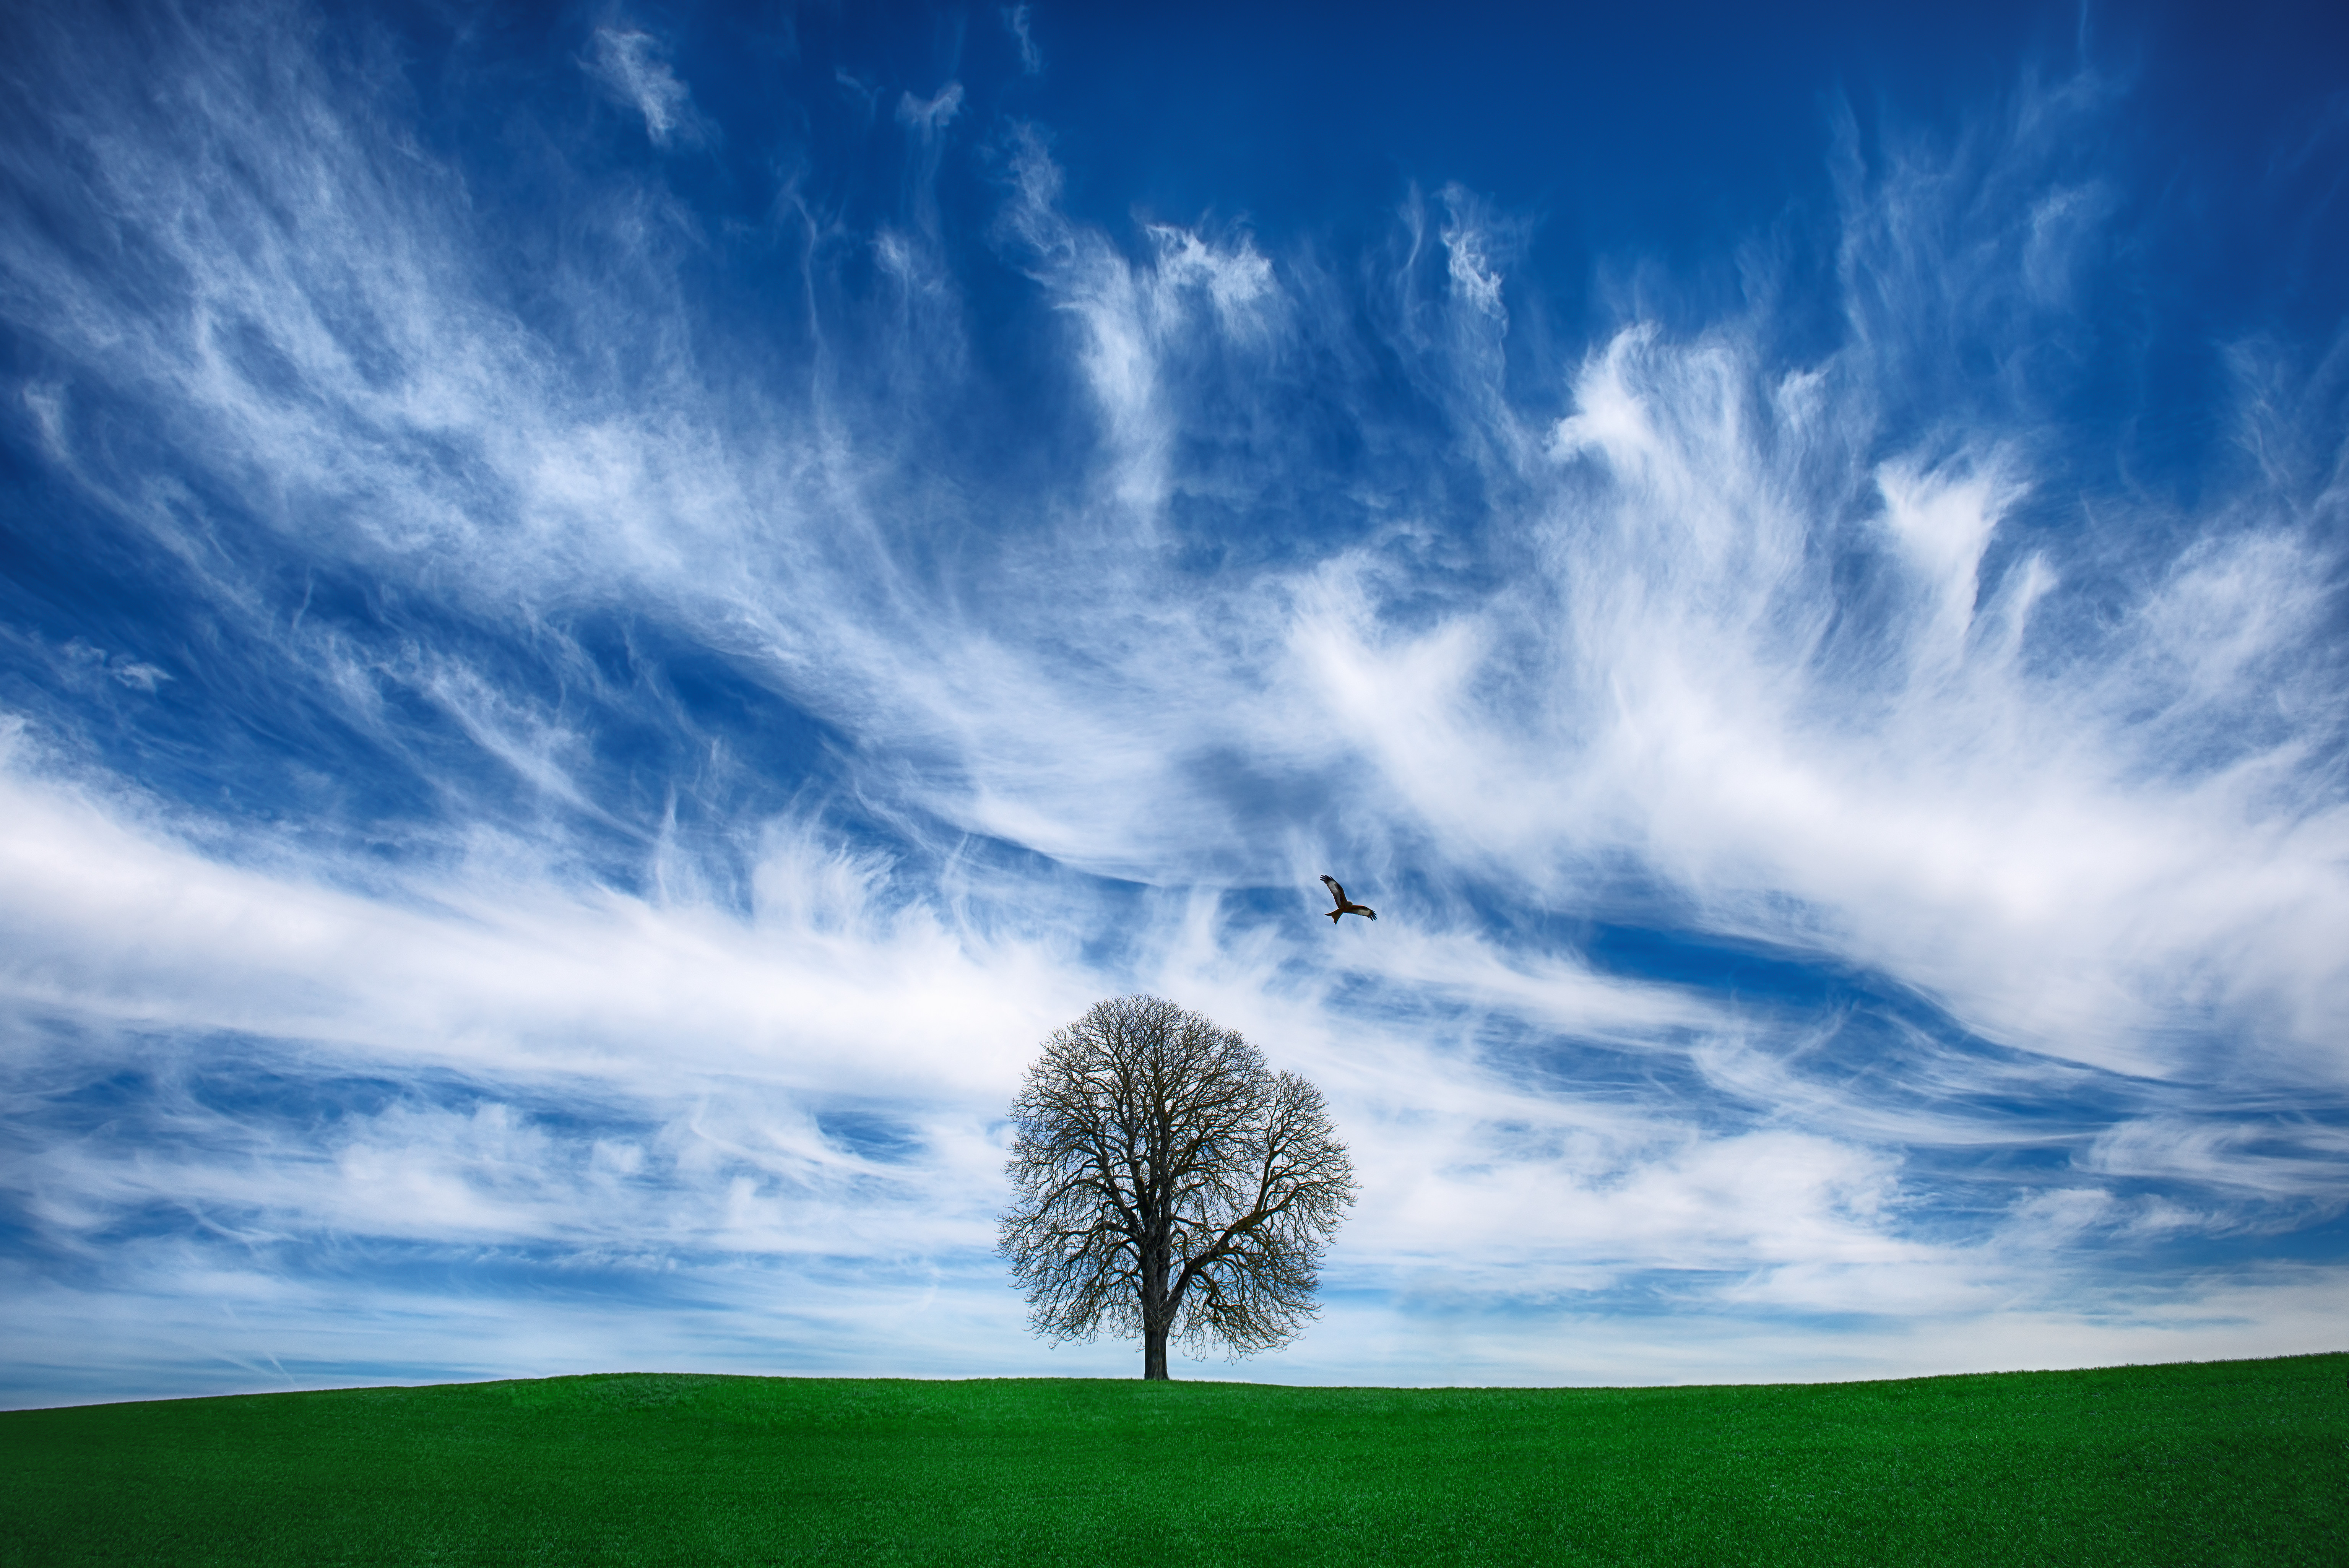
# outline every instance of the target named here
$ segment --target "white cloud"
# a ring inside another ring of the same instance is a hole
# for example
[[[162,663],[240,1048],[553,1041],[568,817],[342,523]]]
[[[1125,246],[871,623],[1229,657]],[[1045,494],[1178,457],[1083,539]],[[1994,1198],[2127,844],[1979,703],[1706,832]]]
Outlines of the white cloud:
[[[895,114],[899,123],[909,126],[924,136],[934,137],[957,118],[960,111],[964,98],[964,89],[959,82],[949,82],[929,99],[917,99],[909,92],[902,92]]]
[[[603,27],[595,32],[593,73],[618,100],[636,109],[643,117],[647,136],[655,146],[667,149],[673,140],[690,142],[702,139],[703,126],[693,107],[689,89],[675,74],[664,57],[661,44],[648,34],[630,28]]]
[[[2020,509],[2065,504],[2013,408],[1894,429],[1887,397],[1912,348],[1984,300],[2052,296],[2109,210],[1995,170],[1998,267],[1930,265],[1939,176],[1918,151],[1850,184],[1842,256],[1856,322],[1843,348],[1789,366],[1757,321],[1623,325],[1571,369],[1563,418],[1513,402],[1502,374],[1509,225],[1454,189],[1433,244],[1371,284],[1204,222],[1108,232],[1071,215],[1040,134],[1012,139],[1004,248],[1069,333],[1044,347],[1092,422],[1050,430],[1050,478],[1009,492],[919,421],[997,395],[955,343],[964,301],[932,190],[961,86],[898,104],[912,145],[902,211],[854,240],[805,209],[810,256],[869,256],[898,316],[870,334],[819,258],[804,262],[812,364],[721,377],[646,187],[610,191],[591,260],[549,263],[543,319],[504,306],[448,174],[382,149],[312,60],[287,66],[310,139],[199,38],[181,67],[215,88],[183,124],[86,115],[88,188],[183,286],[122,290],[26,222],[0,225],[11,322],[60,367],[24,404],[58,473],[181,568],[228,638],[438,794],[441,837],[386,859],[165,805],[19,723],[0,782],[0,988],[18,1081],[141,1082],[179,1140],[134,1149],[46,1129],[8,1168],[49,1235],[109,1272],[102,1290],[27,1281],[17,1360],[64,1362],[77,1313],[97,1314],[126,1367],[217,1353],[240,1378],[293,1355],[460,1371],[425,1342],[461,1326],[484,1373],[610,1366],[612,1357],[803,1370],[1124,1369],[1126,1353],[1031,1354],[987,1251],[1000,1114],[1038,1038],[1104,993],[1151,987],[1238,1026],[1328,1087],[1367,1181],[1332,1262],[1329,1321],[1263,1373],[1361,1382],[1844,1375],[2315,1348],[2323,1270],[2191,1280],[2114,1326],[2089,1255],[2321,1213],[2340,1189],[2338,1137],[2240,1108],[2341,1096],[2349,819],[2327,781],[2343,736],[2323,664],[2339,551],[2283,469],[2161,541],[2121,502],[2034,535]],[[580,627],[597,614],[655,629],[842,738],[789,805],[650,680],[606,672]],[[590,1309],[457,1302],[388,1283],[357,1314],[274,1248],[438,1248],[628,1280],[635,1339]],[[388,586],[442,617],[382,632],[290,609],[185,492],[97,442],[76,411],[87,388],[147,410],[157,447],[304,566]],[[1835,1000],[1795,1002],[1630,974],[1595,951],[1606,926],[1803,966]],[[664,147],[696,134],[690,97],[646,34],[603,29],[593,69]],[[190,1085],[243,1063],[294,1085],[378,1079],[392,1088],[317,1127],[222,1112]],[[633,812],[596,741],[607,712],[679,738],[666,815]],[[113,702],[172,701],[191,680],[96,633],[53,653]],[[1964,1224],[1936,1210],[1951,1157],[2071,1149],[2054,1174],[1985,1176]],[[1832,1059],[1855,996],[1889,1012],[1877,1076]],[[202,1214],[183,1238],[122,1247],[108,1227],[150,1204]],[[1375,929],[1317,919],[1321,870],[1382,909]],[[625,843],[638,879],[584,870],[594,833]],[[1669,1330],[1622,1308],[1640,1290],[1686,1309]],[[2065,1106],[2054,1132],[1984,1106]]]
[[[1000,14],[1004,26],[1017,45],[1024,75],[1040,75],[1044,65],[1042,54],[1031,33],[1032,9],[1027,3],[1001,9]]]

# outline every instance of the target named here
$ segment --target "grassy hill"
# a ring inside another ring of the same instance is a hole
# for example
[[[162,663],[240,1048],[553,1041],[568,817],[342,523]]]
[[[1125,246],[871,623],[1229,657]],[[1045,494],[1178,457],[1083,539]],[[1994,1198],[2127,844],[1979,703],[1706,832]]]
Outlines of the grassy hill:
[[[936,1382],[622,1375],[467,1386],[258,1396],[0,1413],[0,1564],[231,1563],[1427,1563],[2344,1564],[2349,1551],[2349,1354],[2256,1361],[1828,1385],[1627,1389],[1409,1390],[1077,1380]]]

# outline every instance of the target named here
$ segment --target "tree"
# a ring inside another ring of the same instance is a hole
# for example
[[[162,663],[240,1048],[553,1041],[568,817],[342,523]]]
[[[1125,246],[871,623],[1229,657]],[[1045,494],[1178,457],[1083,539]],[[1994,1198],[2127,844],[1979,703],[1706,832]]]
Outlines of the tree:
[[[1107,999],[1047,1039],[1011,1112],[1015,1133],[1008,1168],[1016,1199],[1000,1221],[1000,1249],[1027,1295],[1032,1328],[1054,1340],[1094,1338],[1103,1326],[1143,1338],[1145,1379],[1166,1379],[1169,1335],[1195,1348],[1220,1342],[1234,1355],[1286,1345],[1317,1312],[1318,1267],[1329,1240],[1355,1195],[1351,1166],[1318,1089],[1297,1074],[1270,1072],[1260,1052],[1239,1034],[1155,996]]]

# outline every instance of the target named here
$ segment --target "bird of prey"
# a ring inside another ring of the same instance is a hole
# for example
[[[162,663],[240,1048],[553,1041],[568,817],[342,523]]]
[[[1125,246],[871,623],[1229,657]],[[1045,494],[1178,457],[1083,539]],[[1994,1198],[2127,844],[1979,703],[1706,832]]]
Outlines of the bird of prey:
[[[1376,912],[1367,906],[1349,901],[1342,886],[1332,877],[1324,873],[1320,878],[1335,900],[1336,908],[1327,912],[1334,926],[1344,914],[1356,914],[1373,920],[1377,919]]]

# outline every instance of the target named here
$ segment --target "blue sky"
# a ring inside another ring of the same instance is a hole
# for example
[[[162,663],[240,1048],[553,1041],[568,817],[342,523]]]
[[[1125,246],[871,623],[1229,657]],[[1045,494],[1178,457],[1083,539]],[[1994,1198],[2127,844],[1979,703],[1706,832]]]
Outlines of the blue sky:
[[[0,1391],[7,1404],[643,1368],[801,1374],[1133,1375],[1136,1346],[1038,1345],[992,1247],[1009,1101],[1040,1038],[1102,996],[1152,990],[1233,1026],[1325,1089],[1363,1180],[1312,1331],[1284,1353],[1175,1374],[1358,1384],[1768,1382],[2337,1350],[2349,1281],[2349,46],[2322,6],[1648,11],[1060,6],[10,7],[0,32]],[[1321,920],[1325,870],[1381,917]]]

